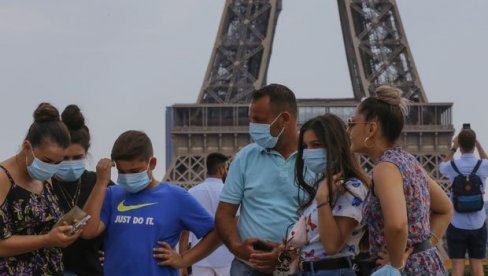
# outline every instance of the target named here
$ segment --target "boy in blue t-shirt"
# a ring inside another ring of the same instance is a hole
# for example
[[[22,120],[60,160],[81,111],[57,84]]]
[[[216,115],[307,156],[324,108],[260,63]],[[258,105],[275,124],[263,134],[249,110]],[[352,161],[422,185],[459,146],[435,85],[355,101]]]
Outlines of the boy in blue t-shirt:
[[[214,228],[214,221],[211,215],[184,189],[168,183],[161,183],[153,177],[153,171],[156,166],[156,159],[153,155],[152,143],[145,133],[137,131],[128,131],[119,136],[112,149],[111,159],[101,159],[97,165],[97,182],[90,195],[85,206],[85,211],[91,216],[83,230],[82,237],[86,239],[91,239],[105,232],[104,251],[105,249],[104,270],[105,275],[178,275],[178,270],[169,265],[179,268],[189,266],[212,252],[220,244]],[[172,249],[176,245],[183,230],[189,230],[199,237],[204,237],[199,245],[181,256],[175,254]],[[114,185],[107,188],[111,175],[111,168],[115,162],[118,172],[118,185]]]

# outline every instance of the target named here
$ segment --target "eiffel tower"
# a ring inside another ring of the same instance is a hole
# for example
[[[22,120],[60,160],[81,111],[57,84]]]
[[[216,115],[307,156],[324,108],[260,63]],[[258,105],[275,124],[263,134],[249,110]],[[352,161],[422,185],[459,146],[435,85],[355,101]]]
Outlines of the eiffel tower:
[[[197,104],[176,104],[166,108],[166,159],[167,169],[165,180],[189,188],[205,179],[205,158],[208,153],[217,152],[232,156],[241,148],[251,142],[248,132],[248,107],[252,91],[266,85],[266,78],[278,16],[282,8],[282,0],[226,0],[215,43],[198,99]],[[400,17],[395,0],[337,0],[346,53],[353,90],[353,97],[340,99],[298,99],[299,112],[298,121],[300,125],[312,117],[329,112],[339,116],[345,120],[350,117],[361,98],[370,96],[376,87],[386,83],[403,89],[405,96],[413,102],[400,142],[403,148],[415,155],[429,174],[446,188],[448,183],[441,176],[437,168],[448,149],[454,130],[452,124],[452,103],[429,103],[419,78]],[[366,171],[372,168],[367,158],[360,157]]]

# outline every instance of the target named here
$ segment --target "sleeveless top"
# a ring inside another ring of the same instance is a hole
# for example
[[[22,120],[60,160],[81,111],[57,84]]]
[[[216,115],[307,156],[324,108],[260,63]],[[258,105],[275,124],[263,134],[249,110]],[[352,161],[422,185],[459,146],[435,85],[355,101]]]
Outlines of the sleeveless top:
[[[67,247],[62,249],[63,255],[63,263],[65,271],[72,272],[79,276],[96,276],[103,275],[103,268],[100,263],[98,250],[103,250],[103,242],[104,236],[101,235],[93,239],[87,240],[79,238],[73,243]],[[74,182],[63,182],[55,178],[52,179],[53,187],[53,193],[57,196],[60,210],[64,213],[68,212],[76,205],[82,209],[84,206],[96,182],[97,177],[95,172],[85,171],[79,180]]]
[[[430,197],[428,181],[421,165],[413,155],[400,149],[400,147],[395,147],[384,152],[375,163],[388,162],[394,164],[399,170],[402,176],[407,210],[408,231],[407,248],[411,246],[422,242],[431,238],[430,223]],[[374,185],[365,202],[363,215],[368,226],[369,233],[370,253],[373,256],[377,256],[379,252],[385,248],[386,244],[384,233],[384,220],[379,200],[374,193]],[[402,274],[407,275],[445,275],[447,274],[436,246],[425,251],[410,255],[405,265],[405,268]]]
[[[56,223],[60,219],[62,215],[59,209],[57,200],[52,191],[52,186],[47,182],[43,183],[43,190],[41,194],[32,193],[21,187],[16,185],[10,174],[1,164],[0,167],[6,174],[9,179],[11,186],[5,200],[0,206],[0,239],[7,239],[14,235],[38,235],[47,234]],[[43,248],[11,257],[0,257],[0,275],[61,275],[63,270],[62,263],[62,254],[60,248]]]

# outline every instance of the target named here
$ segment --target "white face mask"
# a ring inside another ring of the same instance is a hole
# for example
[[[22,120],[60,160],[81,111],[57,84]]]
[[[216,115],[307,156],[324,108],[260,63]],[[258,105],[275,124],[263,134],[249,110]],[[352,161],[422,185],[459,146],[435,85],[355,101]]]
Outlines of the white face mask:
[[[152,180],[151,179],[148,174],[148,170],[144,170],[144,171],[137,173],[120,174],[119,172],[118,176],[117,183],[122,186],[128,191],[131,193],[137,193],[143,190],[148,187]]]
[[[277,143],[279,138],[285,129],[283,127],[277,137],[272,136],[270,128],[275,123],[282,113],[280,113],[272,122],[271,124],[265,124],[249,122],[249,133],[254,142],[261,146],[265,148],[274,148]]]
[[[302,158],[304,161],[304,165],[314,173],[317,174],[323,174],[326,172],[327,160],[327,150],[324,148],[319,148],[315,149],[304,149]]]
[[[81,159],[83,160],[69,160],[61,162],[60,167],[55,176],[64,181],[69,182],[75,181],[79,179],[84,172],[85,170],[85,159]]]
[[[51,164],[43,161],[37,158],[31,147],[31,151],[33,156],[33,162],[29,165],[27,165],[27,169],[28,173],[32,179],[35,179],[41,181],[45,181],[51,178],[58,170],[60,166],[60,164]],[[26,165],[27,163],[27,155],[26,157]]]

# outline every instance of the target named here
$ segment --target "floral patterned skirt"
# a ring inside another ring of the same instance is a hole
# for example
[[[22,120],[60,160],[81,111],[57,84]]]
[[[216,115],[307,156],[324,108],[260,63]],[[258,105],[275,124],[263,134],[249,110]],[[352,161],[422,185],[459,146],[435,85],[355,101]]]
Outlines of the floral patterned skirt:
[[[441,257],[436,247],[433,247],[420,253],[410,255],[408,260],[402,273],[402,275],[416,276],[425,275],[431,276],[432,275],[438,276],[443,275],[449,275],[444,265]]]

